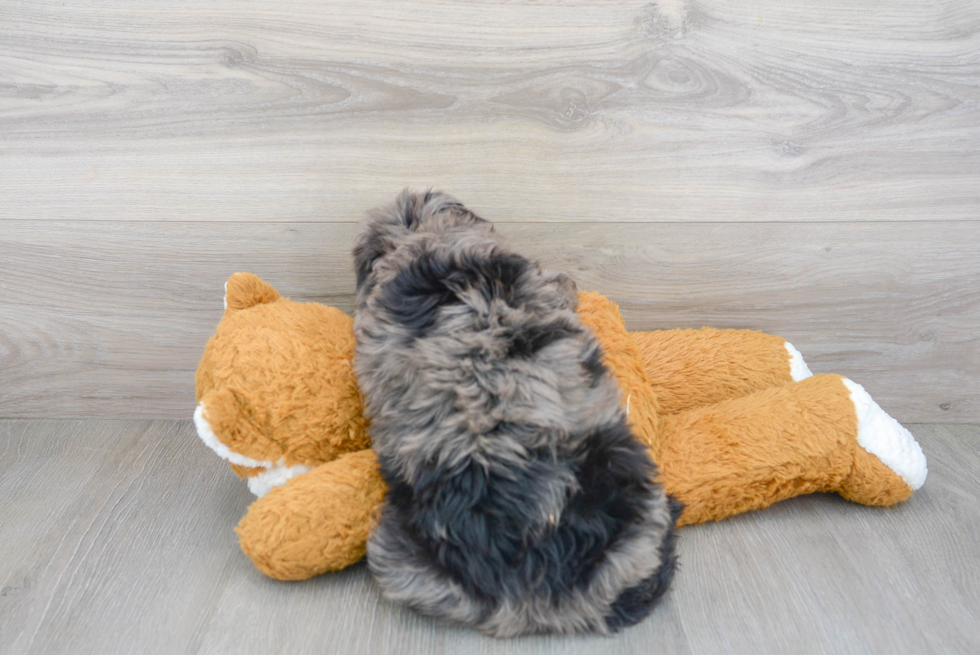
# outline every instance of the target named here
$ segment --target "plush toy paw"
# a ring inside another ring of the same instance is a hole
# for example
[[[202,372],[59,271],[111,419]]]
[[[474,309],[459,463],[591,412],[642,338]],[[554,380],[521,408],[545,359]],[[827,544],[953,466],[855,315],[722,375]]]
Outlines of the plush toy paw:
[[[891,505],[907,499],[925,479],[925,459],[911,435],[875,404],[865,392],[852,393],[852,388],[861,388],[840,376],[823,374],[665,417],[664,445],[659,462],[664,487],[686,505],[678,525],[717,520],[741,512],[762,509],[782,499],[813,492],[837,492],[850,501],[870,505]]]
[[[841,378],[854,405],[857,418],[857,441],[852,472],[842,483],[839,493],[849,500],[869,505],[890,505],[906,499],[924,484],[927,474],[927,462],[921,448],[912,434],[878,405],[862,386],[846,378]]]
[[[841,495],[853,501],[871,505],[890,505],[906,499],[924,484],[927,474],[927,462],[920,446],[909,431],[880,407],[860,384],[843,377],[842,382],[847,389],[854,406],[857,419],[857,441],[860,449],[874,457],[866,457],[863,453],[855,452],[854,472],[842,484]],[[784,346],[789,354],[790,374],[794,381],[800,382],[813,376],[802,355],[791,343],[785,342]],[[900,477],[905,486],[898,484],[894,476]],[[882,467],[888,468],[890,474],[885,472]]]
[[[242,549],[260,571],[271,577],[282,580],[302,580],[330,571],[340,570],[360,560],[365,554],[368,535],[376,522],[376,514],[381,506],[387,488],[380,474],[373,450],[368,449],[344,455],[336,460],[321,465],[254,502],[236,529]]]

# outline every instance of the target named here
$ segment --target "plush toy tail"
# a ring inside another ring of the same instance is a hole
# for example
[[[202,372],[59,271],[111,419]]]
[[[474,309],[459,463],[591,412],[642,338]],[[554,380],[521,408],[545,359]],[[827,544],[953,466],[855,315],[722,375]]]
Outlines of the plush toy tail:
[[[231,276],[225,284],[225,312],[229,313],[248,308],[256,305],[274,302],[281,297],[277,290],[254,274],[239,272]]]

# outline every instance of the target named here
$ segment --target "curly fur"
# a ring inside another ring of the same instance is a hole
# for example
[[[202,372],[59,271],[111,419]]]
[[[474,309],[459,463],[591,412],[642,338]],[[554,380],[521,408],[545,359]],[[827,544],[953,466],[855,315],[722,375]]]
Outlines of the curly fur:
[[[668,586],[675,566],[673,525],[680,508],[653,479],[657,469],[630,431],[621,407],[618,385],[603,365],[600,346],[576,316],[576,286],[566,274],[545,271],[512,250],[489,224],[447,194],[405,192],[390,206],[369,213],[361,225],[354,252],[358,283],[356,372],[366,401],[373,446],[390,489],[378,525],[368,542],[368,565],[387,597],[428,614],[463,622],[498,637],[537,632],[614,631],[643,619]]]

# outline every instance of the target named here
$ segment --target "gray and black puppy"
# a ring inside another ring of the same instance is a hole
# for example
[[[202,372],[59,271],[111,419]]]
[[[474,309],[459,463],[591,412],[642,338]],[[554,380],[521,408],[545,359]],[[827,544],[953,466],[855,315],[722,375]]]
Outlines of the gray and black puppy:
[[[427,614],[459,621],[500,637],[539,632],[611,632],[642,620],[668,587],[675,565],[673,525],[680,508],[653,480],[656,470],[647,452],[629,431],[616,381],[603,365],[600,345],[576,317],[576,286],[566,274],[545,271],[512,250],[489,224],[447,194],[404,192],[389,206],[370,212],[361,224],[354,251],[357,276],[356,371],[371,424],[371,439],[389,490],[379,522],[368,542],[368,565],[387,597]]]

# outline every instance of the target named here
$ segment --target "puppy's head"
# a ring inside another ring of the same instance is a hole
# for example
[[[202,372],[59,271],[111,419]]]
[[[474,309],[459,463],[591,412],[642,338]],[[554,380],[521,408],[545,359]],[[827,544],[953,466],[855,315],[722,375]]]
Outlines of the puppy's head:
[[[431,190],[419,194],[405,188],[393,203],[375,209],[368,213],[355,240],[354,257],[358,292],[360,296],[376,262],[394,249],[411,233],[432,232],[479,227],[488,231],[493,231],[492,224],[473,213],[455,198],[445,193]]]

